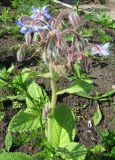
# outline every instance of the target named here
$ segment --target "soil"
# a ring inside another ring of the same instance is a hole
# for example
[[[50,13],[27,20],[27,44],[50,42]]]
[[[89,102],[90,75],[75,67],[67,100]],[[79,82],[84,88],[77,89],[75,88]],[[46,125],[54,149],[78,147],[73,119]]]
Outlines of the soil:
[[[3,60],[8,56],[14,55],[13,56],[16,57],[14,56],[16,54],[10,51],[10,47],[12,47],[14,45],[19,43],[19,42],[15,36],[5,35],[4,37],[0,38],[0,50],[1,48],[0,53],[1,60]]]
[[[76,119],[76,134],[75,141],[78,141],[84,144],[88,147],[92,146],[94,144],[101,142],[100,135],[99,137],[99,132],[103,130],[115,130],[115,120],[114,116],[115,114],[115,110],[113,105],[113,101],[115,101],[115,96],[111,97],[111,98],[104,102],[99,102],[99,104],[102,114],[103,117],[100,124],[96,127],[94,125],[90,133],[87,125],[88,123],[88,119],[92,121],[91,117],[93,116],[94,112],[95,111],[98,104],[92,100],[91,100],[73,95],[64,94],[63,96],[59,96],[58,99],[59,104],[61,102],[66,104],[70,106],[72,109],[75,115]],[[108,91],[112,90],[112,87],[115,83],[114,75],[115,75],[114,69],[115,67],[115,49],[113,46],[113,50],[111,50],[110,56],[108,60],[107,61],[103,61],[100,63],[97,62],[92,64],[92,68],[89,75],[93,78],[94,82],[94,83],[97,87],[97,91],[101,94],[102,94]],[[31,69],[35,69],[39,66],[37,66],[38,62],[35,57],[31,58],[27,57],[25,61],[21,63],[17,62],[16,59],[16,53],[11,51],[12,52],[9,52],[9,48],[13,45],[17,43],[21,43],[13,36],[7,35],[7,36],[0,38],[0,54],[4,52],[4,58],[0,65],[4,66],[8,68],[10,67],[13,62],[16,66],[17,70],[16,72],[18,72],[21,68],[26,67],[33,68]],[[13,115],[19,111],[19,109],[11,109],[12,103],[13,102],[9,101],[5,101],[7,102],[4,102],[4,109],[0,110],[5,113],[5,118],[0,123],[0,148],[4,147],[4,141],[7,128],[8,124],[10,121]],[[22,146],[18,146],[11,149],[13,151],[22,151],[26,153],[31,154],[36,153],[39,149],[35,147],[33,147],[33,143],[31,142]],[[48,94],[49,96],[51,93],[49,81],[41,78],[36,79],[36,80],[40,86],[41,84]],[[70,82],[67,82],[69,81],[64,79],[57,85],[63,85],[68,86]],[[81,107],[86,106],[84,109]]]

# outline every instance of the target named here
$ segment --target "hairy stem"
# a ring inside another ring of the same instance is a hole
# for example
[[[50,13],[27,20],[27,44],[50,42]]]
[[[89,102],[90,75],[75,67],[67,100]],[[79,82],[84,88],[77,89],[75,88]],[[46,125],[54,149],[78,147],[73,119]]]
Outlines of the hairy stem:
[[[54,72],[52,65],[52,62],[50,58],[49,71],[50,69],[51,79],[51,86],[52,92],[51,107],[51,112],[48,119],[48,140],[51,145],[53,142],[54,137],[53,139],[54,132],[54,118],[53,118],[55,113],[55,109],[57,96],[56,93],[57,89],[56,88],[56,84]]]
[[[55,112],[56,100],[57,98],[56,91],[57,93],[56,84],[54,72],[52,65],[52,63],[50,60],[49,68],[51,76],[51,85],[52,93],[51,106],[51,112],[50,117],[53,117]]]
[[[42,122],[42,117],[41,115],[40,117],[40,124],[41,132],[42,140],[43,140],[46,138],[44,137],[45,135]],[[42,116],[42,111],[41,110],[41,114]]]

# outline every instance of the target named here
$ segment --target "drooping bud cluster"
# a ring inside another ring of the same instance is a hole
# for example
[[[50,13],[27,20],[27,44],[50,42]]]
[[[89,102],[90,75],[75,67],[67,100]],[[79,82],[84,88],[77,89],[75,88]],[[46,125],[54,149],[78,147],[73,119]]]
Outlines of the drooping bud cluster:
[[[38,44],[44,44],[43,48],[44,52],[43,58],[47,65],[49,62],[51,58],[52,60],[55,69],[56,71],[56,66],[59,68],[58,66],[64,65],[70,69],[71,69],[76,60],[81,61],[85,56],[84,52],[85,48],[87,45],[87,41],[79,36],[79,35],[76,31],[80,21],[77,13],[72,10],[68,9],[65,10],[58,15],[57,18],[51,18],[51,16],[47,13],[48,11],[48,7],[46,6],[40,9],[33,7],[32,8],[33,14],[30,16],[24,16],[19,19],[16,23],[22,28],[20,32],[25,34],[25,41],[26,46],[30,45],[31,44],[35,45],[35,47],[39,48]],[[24,59],[24,56],[18,55],[22,52],[18,52],[17,57],[20,62]],[[63,20],[65,20],[69,22],[69,27],[63,27]],[[72,41],[68,42],[65,38],[68,34],[72,37]],[[40,41],[39,41],[35,43],[35,38],[34,38],[37,33],[40,37]],[[23,49],[19,50],[20,51]]]
[[[25,57],[25,52],[26,44],[24,43],[19,49],[17,53],[17,60],[19,61],[23,61]]]
[[[72,25],[75,27],[79,25],[80,21],[78,14],[75,12],[70,12],[69,15],[69,19]]]
[[[51,18],[51,16],[47,13],[48,11],[48,6],[44,6],[44,7],[40,9],[36,8],[33,6],[32,5],[32,10],[33,14],[30,16],[23,16],[19,18],[20,19],[16,21],[16,23],[20,28],[21,26],[21,28],[20,32],[24,34],[25,34],[25,43],[22,45],[17,54],[17,57],[18,61],[23,61],[25,57],[24,46],[26,46],[26,47],[33,43],[33,39],[35,39],[34,36],[36,36],[37,33],[40,37],[41,35],[44,30],[48,30],[50,27],[48,23],[47,23]]]

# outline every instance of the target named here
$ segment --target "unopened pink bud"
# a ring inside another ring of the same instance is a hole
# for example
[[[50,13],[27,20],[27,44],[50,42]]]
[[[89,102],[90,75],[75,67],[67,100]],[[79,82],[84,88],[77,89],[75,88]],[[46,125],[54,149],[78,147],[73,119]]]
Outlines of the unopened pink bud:
[[[30,45],[32,42],[32,38],[33,38],[30,32],[27,32],[25,35],[25,40],[27,45]]]
[[[79,25],[79,18],[78,14],[74,12],[70,12],[69,15],[69,19],[71,24],[75,27]]]
[[[49,106],[46,105],[48,105],[47,103],[43,110],[42,115],[42,119],[45,120],[50,112],[50,110]]]
[[[26,44],[23,44],[19,49],[17,53],[17,60],[21,62],[24,60],[26,52],[25,54],[25,52]]]

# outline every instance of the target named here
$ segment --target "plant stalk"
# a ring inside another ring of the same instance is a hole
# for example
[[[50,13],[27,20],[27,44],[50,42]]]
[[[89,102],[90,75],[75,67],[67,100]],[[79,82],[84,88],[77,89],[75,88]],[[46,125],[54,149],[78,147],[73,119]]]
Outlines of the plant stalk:
[[[53,117],[54,116],[56,103],[57,97],[57,93],[56,95],[57,91],[56,84],[54,72],[52,65],[52,61],[50,60],[49,68],[51,76],[51,85],[52,93],[51,106],[51,112],[50,117]]]
[[[50,58],[49,69],[51,77],[51,86],[52,92],[51,107],[51,112],[48,119],[48,140],[50,144],[53,144],[54,134],[54,118],[53,118],[55,113],[55,109],[57,97],[56,92],[57,94],[56,83],[54,71],[52,65],[52,61]]]

